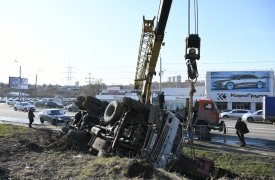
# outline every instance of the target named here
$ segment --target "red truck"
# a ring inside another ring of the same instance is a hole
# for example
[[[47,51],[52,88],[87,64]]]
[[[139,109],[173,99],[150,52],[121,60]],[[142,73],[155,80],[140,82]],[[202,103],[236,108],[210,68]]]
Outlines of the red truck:
[[[210,133],[211,130],[215,130],[224,131],[225,134],[226,132],[226,127],[224,121],[220,120],[219,115],[220,112],[215,103],[212,99],[203,98],[201,99],[197,99],[195,102],[193,110],[192,125],[195,130],[196,134],[202,137],[209,137]],[[188,109],[188,105],[185,109],[185,113],[181,113],[185,122],[187,121]]]

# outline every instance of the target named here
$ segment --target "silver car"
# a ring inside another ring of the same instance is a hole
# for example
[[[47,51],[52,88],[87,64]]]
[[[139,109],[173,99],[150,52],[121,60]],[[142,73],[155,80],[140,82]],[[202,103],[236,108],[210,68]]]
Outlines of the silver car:
[[[29,111],[30,108],[32,108],[34,112],[36,109],[36,107],[28,102],[18,102],[14,105],[14,109],[15,111],[20,110],[25,111]]]
[[[243,114],[242,119],[243,121],[254,122],[264,122],[263,116],[262,115],[263,111],[261,110],[259,110],[253,113],[249,113]]]
[[[246,113],[251,113],[251,112],[250,110],[242,109],[233,109],[233,110],[228,112],[224,112],[220,113],[220,118],[242,118],[242,115]]]
[[[236,89],[251,88],[255,88],[260,89],[265,87],[266,85],[266,79],[264,78],[260,78],[252,74],[242,74],[240,75],[236,75],[232,76],[229,78],[220,80],[213,82],[212,86],[216,88],[217,89],[224,89],[231,90]]]

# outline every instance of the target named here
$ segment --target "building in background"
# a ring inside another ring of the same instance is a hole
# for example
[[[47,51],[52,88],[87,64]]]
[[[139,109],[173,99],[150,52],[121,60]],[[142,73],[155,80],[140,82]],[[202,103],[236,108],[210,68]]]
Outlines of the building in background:
[[[268,71],[212,71],[206,73],[206,94],[207,98],[213,99],[221,110],[226,109],[249,109],[252,111],[254,111],[262,109],[262,104],[263,96],[274,96],[274,73],[273,69]]]

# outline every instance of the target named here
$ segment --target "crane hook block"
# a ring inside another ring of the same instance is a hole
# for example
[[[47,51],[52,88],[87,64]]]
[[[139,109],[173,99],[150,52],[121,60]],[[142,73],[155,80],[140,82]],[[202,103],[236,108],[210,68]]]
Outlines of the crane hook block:
[[[186,44],[185,55],[185,59],[199,60],[200,58],[200,42],[201,42],[200,38],[198,34],[190,34],[189,37],[186,38]]]

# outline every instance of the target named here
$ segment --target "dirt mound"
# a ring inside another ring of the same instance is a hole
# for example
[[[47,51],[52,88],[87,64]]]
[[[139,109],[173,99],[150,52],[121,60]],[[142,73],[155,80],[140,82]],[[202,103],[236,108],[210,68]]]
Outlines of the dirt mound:
[[[26,151],[31,151],[38,152],[38,153],[43,151],[44,149],[44,148],[40,146],[35,143],[30,142],[28,139],[23,139],[18,141],[21,145],[22,147],[26,149]]]
[[[8,169],[4,167],[1,167],[0,165],[0,179],[8,179],[9,175],[9,169]]]
[[[129,166],[128,166],[126,174],[127,177],[132,178],[136,177],[143,178],[150,178],[152,177],[154,172],[154,168],[153,165],[145,161],[143,161],[133,160]]]
[[[90,134],[87,133],[83,131],[71,130],[69,130],[68,133],[64,133],[63,136],[58,139],[54,142],[50,144],[46,147],[49,151],[49,149],[66,150],[73,150],[81,152],[88,152],[89,149],[87,145],[91,137]]]

